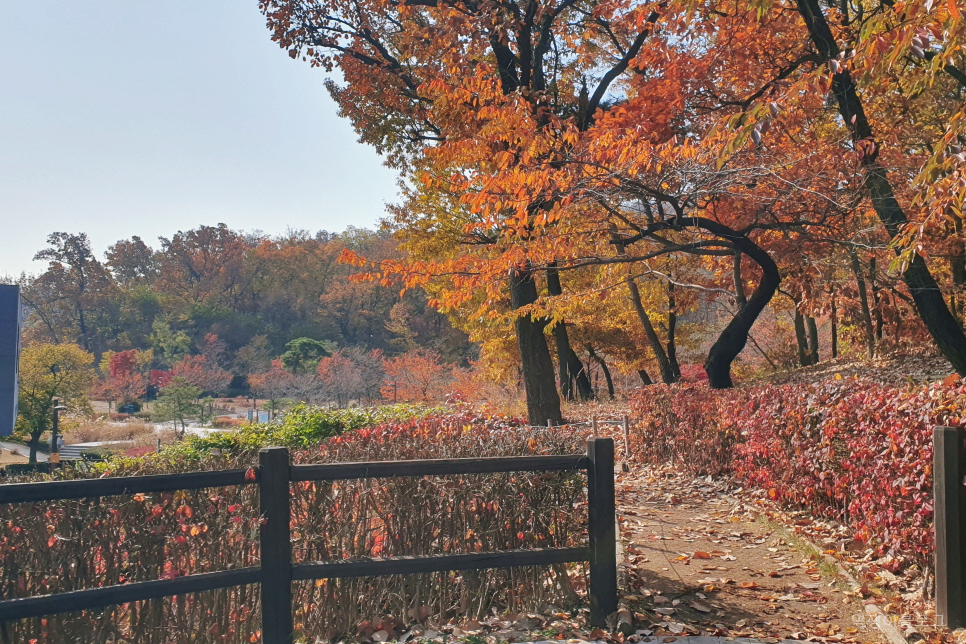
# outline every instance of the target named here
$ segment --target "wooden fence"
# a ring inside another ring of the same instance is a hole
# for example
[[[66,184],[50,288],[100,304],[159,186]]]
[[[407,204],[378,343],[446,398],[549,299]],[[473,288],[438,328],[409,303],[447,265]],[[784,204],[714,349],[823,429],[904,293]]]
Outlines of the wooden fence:
[[[966,490],[963,483],[966,478],[966,448],[963,428],[936,426],[933,431],[934,445],[933,482],[935,547],[936,619],[939,626],[955,629],[966,626],[966,536]]]
[[[293,634],[292,582],[296,580],[328,579],[543,565],[589,561],[590,622],[594,626],[604,626],[607,616],[617,610],[616,529],[615,522],[614,441],[608,438],[588,439],[586,455],[537,456],[298,465],[291,465],[288,449],[277,447],[262,448],[254,477],[246,476],[247,470],[237,470],[0,485],[0,503],[22,503],[232,486],[258,485],[261,517],[260,540],[260,566],[190,575],[173,579],[141,582],[0,601],[0,622],[89,609],[249,584],[261,584],[262,640],[264,644],[291,644]],[[292,564],[290,482],[515,472],[561,471],[584,469],[588,472],[588,547],[555,548],[328,562]]]

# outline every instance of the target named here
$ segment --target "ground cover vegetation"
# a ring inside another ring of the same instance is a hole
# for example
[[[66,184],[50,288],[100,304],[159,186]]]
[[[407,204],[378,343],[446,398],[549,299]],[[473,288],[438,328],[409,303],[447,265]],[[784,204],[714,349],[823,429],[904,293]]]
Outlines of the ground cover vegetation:
[[[693,474],[733,477],[741,484],[764,490],[768,498],[785,506],[807,509],[812,517],[832,519],[848,527],[854,540],[873,548],[879,557],[890,556],[891,573],[916,565],[921,577],[933,564],[932,430],[935,425],[960,426],[966,409],[966,386],[954,376],[943,382],[921,385],[885,385],[862,379],[831,379],[809,384],[765,385],[720,391],[700,386],[653,387],[632,402],[639,421],[638,448],[642,459],[663,463],[671,461]]]
[[[452,476],[295,484],[292,489],[294,554],[297,561],[328,561],[364,557],[477,552],[491,550],[578,545],[585,542],[583,477],[578,472]],[[40,507],[0,506],[0,594],[6,598],[157,579],[258,564],[258,513],[254,486],[50,503]],[[294,587],[298,641],[367,638],[380,629],[396,635],[414,624],[438,625],[453,617],[467,618],[532,610],[551,603],[567,610],[580,607],[586,580],[578,566],[296,583]],[[95,611],[0,624],[1,642],[134,641],[141,643],[182,642],[243,642],[258,641],[258,587],[241,587]],[[525,429],[507,420],[464,413],[385,423],[335,437],[293,453],[295,463],[569,453],[583,450],[582,438],[574,432]],[[115,459],[87,474],[72,470],[56,471],[54,478],[137,475],[252,466],[258,461],[255,444],[218,455],[184,450],[183,445],[141,458]]]

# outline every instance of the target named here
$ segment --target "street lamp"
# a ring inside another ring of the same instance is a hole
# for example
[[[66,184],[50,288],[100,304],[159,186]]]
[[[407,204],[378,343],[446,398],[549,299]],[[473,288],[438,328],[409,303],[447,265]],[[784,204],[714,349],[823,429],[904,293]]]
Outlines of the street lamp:
[[[68,409],[66,407],[55,403],[59,403],[58,399],[54,399],[55,405],[53,408],[51,446],[50,455],[50,463],[60,463],[58,430],[59,428],[59,415],[60,411]]]

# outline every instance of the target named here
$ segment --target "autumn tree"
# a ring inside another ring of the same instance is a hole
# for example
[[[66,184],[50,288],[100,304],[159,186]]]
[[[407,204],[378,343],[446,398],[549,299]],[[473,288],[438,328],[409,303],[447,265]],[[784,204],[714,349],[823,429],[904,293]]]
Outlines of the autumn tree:
[[[18,418],[15,432],[29,436],[28,444],[30,450],[29,461],[34,464],[43,433],[50,431],[55,400],[71,409],[84,409],[88,406],[86,395],[95,378],[92,355],[74,344],[50,344],[34,343],[23,348],[20,358]]]
[[[382,389],[382,394],[385,399],[396,401],[419,402],[441,402],[446,393],[446,386],[450,379],[450,374],[446,367],[440,362],[438,354],[425,350],[417,349],[397,357],[388,359],[384,362],[385,384]]]
[[[136,402],[145,395],[147,383],[141,371],[142,362],[138,358],[139,351],[135,349],[119,352],[112,352],[107,359],[107,372],[104,378],[95,385],[95,396],[109,402],[116,402],[120,405],[126,405]]]

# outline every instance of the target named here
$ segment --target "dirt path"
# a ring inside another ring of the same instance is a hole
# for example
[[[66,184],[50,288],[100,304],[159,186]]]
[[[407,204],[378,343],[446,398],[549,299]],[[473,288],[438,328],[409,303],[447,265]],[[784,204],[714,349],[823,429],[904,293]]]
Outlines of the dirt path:
[[[627,638],[632,641],[656,637],[663,641],[691,635],[755,638],[767,643],[787,639],[827,642],[885,642],[881,634],[865,617],[861,599],[835,580],[835,568],[819,565],[820,557],[806,554],[807,547],[783,528],[756,520],[758,506],[751,497],[719,483],[687,476],[668,468],[648,468],[634,464],[634,472],[618,476],[617,491],[619,525],[625,550],[623,568],[627,575],[627,594],[623,598],[634,617],[635,634]]]

